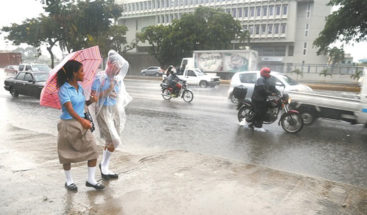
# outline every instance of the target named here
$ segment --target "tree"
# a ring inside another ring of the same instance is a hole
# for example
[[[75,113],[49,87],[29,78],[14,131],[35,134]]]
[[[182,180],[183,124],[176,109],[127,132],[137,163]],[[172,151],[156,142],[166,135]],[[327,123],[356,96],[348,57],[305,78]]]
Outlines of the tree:
[[[160,25],[158,26],[150,26],[144,29],[142,33],[138,34],[139,40],[143,42],[147,41],[151,46],[150,52],[159,62],[163,66],[170,64],[176,65],[181,58],[191,56],[194,49],[195,50],[207,50],[230,49],[232,45],[231,41],[235,39],[240,35],[244,38],[245,34],[241,32],[241,26],[239,22],[234,20],[232,16],[222,11],[224,10],[204,7],[199,6],[192,14],[184,14],[180,20],[174,20],[172,24],[167,26]]]
[[[326,23],[324,28],[319,35],[319,37],[314,41],[314,45],[318,48],[318,55],[326,51],[330,44],[338,40],[340,40],[348,43],[353,40],[359,42],[367,39],[367,0],[329,0],[331,1],[327,4],[331,6],[336,6],[341,7],[326,18]]]
[[[48,52],[49,52],[51,59],[51,66],[54,67],[54,55],[52,49],[59,40],[59,30],[52,18],[42,15],[38,18],[28,19],[21,24],[13,24],[9,27],[4,27],[1,29],[5,32],[9,32],[5,39],[12,40],[14,45],[20,45],[21,43],[25,43],[39,49],[41,45],[45,45]]]
[[[16,45],[25,43],[38,48],[42,45],[46,45],[47,50],[51,56],[52,68],[54,65],[54,55],[52,49],[58,43],[63,51],[71,52],[95,45],[100,45],[102,56],[106,57],[107,53],[109,49],[116,49],[116,51],[121,52],[134,45],[127,46],[123,46],[126,42],[125,34],[127,30],[127,26],[121,26],[113,25],[112,22],[116,23],[118,18],[122,12],[122,7],[115,4],[113,0],[77,1],[71,0],[67,1],[57,0],[47,0],[42,2],[45,4],[44,10],[48,13],[48,16],[41,15],[40,17],[26,20],[20,25],[14,24],[8,27],[4,27],[2,30],[8,33],[7,39],[12,41]]]

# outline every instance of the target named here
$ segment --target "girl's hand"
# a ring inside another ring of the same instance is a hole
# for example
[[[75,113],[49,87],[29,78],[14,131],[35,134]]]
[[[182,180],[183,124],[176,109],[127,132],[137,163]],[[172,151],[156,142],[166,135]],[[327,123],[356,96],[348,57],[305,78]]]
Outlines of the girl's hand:
[[[82,117],[80,124],[81,122],[82,127],[85,129],[89,129],[93,126],[92,125],[90,121],[83,118]]]
[[[93,103],[98,101],[98,97],[94,95],[91,95],[90,98],[91,103]]]

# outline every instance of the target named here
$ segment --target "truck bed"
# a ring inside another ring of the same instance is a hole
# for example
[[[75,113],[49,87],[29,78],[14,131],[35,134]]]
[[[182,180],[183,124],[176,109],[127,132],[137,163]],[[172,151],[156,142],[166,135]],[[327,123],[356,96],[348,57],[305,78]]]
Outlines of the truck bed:
[[[344,96],[339,96],[329,95],[325,93],[321,92],[295,92],[293,91],[288,93],[291,99],[292,99],[292,103],[302,104],[315,106],[316,107],[325,107],[327,108],[348,111],[356,111],[360,109],[360,106],[361,102],[357,95],[353,96],[354,95],[350,95],[350,97]]]

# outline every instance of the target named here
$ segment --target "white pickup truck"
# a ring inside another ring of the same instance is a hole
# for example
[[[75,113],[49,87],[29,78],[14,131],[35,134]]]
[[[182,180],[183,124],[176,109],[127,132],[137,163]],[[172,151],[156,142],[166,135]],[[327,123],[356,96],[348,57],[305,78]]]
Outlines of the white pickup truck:
[[[188,85],[199,85],[199,86],[204,88],[210,86],[210,87],[214,87],[220,84],[220,78],[217,76],[207,75],[209,74],[204,73],[198,68],[187,68],[181,73],[179,73],[177,74],[179,78],[186,81]]]
[[[341,97],[337,96],[333,96],[320,93],[310,92],[288,92],[292,100],[291,106],[297,110],[301,113],[305,124],[312,124],[316,118],[325,118],[346,121],[352,124],[364,124],[367,129],[367,66],[364,69],[364,76],[363,81],[361,85],[361,91],[359,95],[352,98]]]

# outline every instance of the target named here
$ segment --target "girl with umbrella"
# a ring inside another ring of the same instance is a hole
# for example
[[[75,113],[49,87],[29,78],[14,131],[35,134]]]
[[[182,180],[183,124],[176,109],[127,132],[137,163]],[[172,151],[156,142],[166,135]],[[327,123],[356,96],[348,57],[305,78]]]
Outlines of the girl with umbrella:
[[[98,190],[104,189],[104,185],[97,182],[95,178],[95,172],[98,155],[97,145],[95,139],[90,130],[92,126],[89,120],[84,119],[85,106],[97,101],[92,95],[90,100],[86,101],[84,91],[78,81],[83,81],[84,77],[83,64],[75,60],[69,60],[57,73],[57,87],[59,90],[58,95],[62,110],[61,119],[58,124],[58,153],[60,162],[63,166],[66,177],[66,181],[65,185],[66,189],[76,192],[78,188],[74,183],[70,171],[72,163],[88,160],[88,177],[86,183],[86,187],[92,187]]]
[[[99,166],[103,180],[117,179],[118,175],[110,170],[109,171],[109,166],[111,155],[121,142],[120,133],[122,132],[126,119],[124,108],[132,99],[126,91],[123,80],[127,73],[129,65],[125,59],[114,50],[110,50],[108,54],[107,67],[105,71],[98,75],[96,77],[92,85],[92,90],[91,95],[98,97],[98,101],[95,106],[96,116],[100,133],[100,137],[105,140],[105,147],[103,151],[103,156],[102,161]]]

